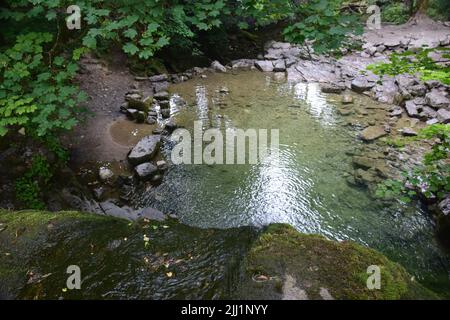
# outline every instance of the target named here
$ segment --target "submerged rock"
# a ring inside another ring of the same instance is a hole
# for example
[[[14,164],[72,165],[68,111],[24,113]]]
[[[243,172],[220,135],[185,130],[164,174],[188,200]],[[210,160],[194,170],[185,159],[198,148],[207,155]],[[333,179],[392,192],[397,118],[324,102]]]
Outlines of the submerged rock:
[[[361,138],[365,141],[372,141],[384,136],[388,134],[383,126],[371,126],[369,127],[368,127],[361,132]]]
[[[332,84],[326,83],[328,84],[321,84],[320,88],[323,93],[338,94],[339,94],[345,90],[346,88],[343,86],[341,86],[336,84]]]
[[[157,152],[159,148],[161,139],[160,135],[149,136],[145,137],[139,141],[137,145],[133,148],[128,156],[128,159],[131,164],[135,166],[145,162],[150,161],[154,157]]]

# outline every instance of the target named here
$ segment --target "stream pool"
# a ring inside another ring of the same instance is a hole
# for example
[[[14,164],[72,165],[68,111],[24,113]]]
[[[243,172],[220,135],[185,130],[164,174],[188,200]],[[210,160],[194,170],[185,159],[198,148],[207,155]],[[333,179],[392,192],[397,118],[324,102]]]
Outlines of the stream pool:
[[[152,206],[164,212],[177,214],[182,222],[195,227],[224,229],[243,226],[261,226],[276,222],[287,222],[302,232],[320,234],[334,240],[352,240],[379,250],[393,260],[399,262],[418,279],[435,290],[450,292],[449,274],[450,266],[448,256],[435,239],[433,222],[425,211],[417,204],[405,205],[394,203],[387,205],[372,198],[366,189],[351,185],[346,180],[353,174],[351,154],[364,145],[357,137],[358,131],[346,125],[348,121],[336,111],[340,104],[336,96],[322,94],[318,84],[292,84],[262,73],[250,71],[233,74],[209,74],[207,79],[197,78],[171,87],[172,98],[171,111],[178,124],[192,131],[194,121],[201,120],[204,128],[279,129],[279,161],[271,161],[270,157],[256,165],[184,165],[172,166],[159,187],[137,191],[133,200],[136,206]],[[365,96],[355,96],[354,108],[366,109],[377,104]],[[381,106],[375,106],[376,113],[364,116],[355,116],[355,120],[382,119],[387,115]],[[186,100],[188,104],[180,108],[176,102],[177,95]]]

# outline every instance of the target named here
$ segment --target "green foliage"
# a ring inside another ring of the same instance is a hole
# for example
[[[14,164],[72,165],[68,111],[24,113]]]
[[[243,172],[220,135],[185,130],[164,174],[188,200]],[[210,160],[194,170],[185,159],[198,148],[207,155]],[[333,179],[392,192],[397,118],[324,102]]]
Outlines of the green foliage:
[[[303,45],[305,41],[313,41],[313,48],[316,53],[323,53],[332,50],[336,50],[340,48],[342,44],[347,38],[349,34],[354,33],[361,34],[363,30],[357,16],[342,13],[340,9],[341,1],[312,0],[307,2],[302,2],[298,7],[296,11],[296,17],[299,21],[289,26],[284,30],[284,34],[287,41]]]
[[[422,129],[417,139],[426,139],[436,141],[433,145],[431,151],[425,154],[422,166],[415,168],[410,172],[403,172],[403,180],[388,180],[378,186],[376,193],[377,197],[392,198],[399,196],[403,202],[408,202],[419,193],[429,199],[441,199],[446,193],[450,192],[450,165],[449,161],[450,143],[450,125],[440,124],[435,124]]]
[[[17,37],[14,45],[0,53],[0,78],[2,82],[0,86],[0,136],[4,136],[8,132],[8,128],[12,126],[25,127],[27,132],[40,136],[44,136],[62,129],[70,129],[77,123],[73,113],[77,110],[77,105],[85,99],[84,95],[78,91],[77,87],[71,84],[78,68],[75,62],[67,59],[63,56],[57,56],[52,59],[45,56],[48,51],[48,46],[53,42],[53,36],[49,33],[31,32]]]
[[[409,18],[409,10],[404,3],[400,2],[394,3],[396,2],[389,4],[382,8],[381,13],[382,22],[388,22],[396,24],[401,24],[407,22]]]
[[[450,60],[450,48],[436,48],[432,49],[428,48],[421,48],[416,51],[418,52],[407,51],[403,53],[392,53],[389,58],[390,59],[389,63],[384,63],[369,65],[368,69],[379,75],[388,75],[393,76],[405,73],[414,74],[419,74],[423,81],[432,80],[438,80],[445,84],[450,84],[450,67],[444,64],[437,63],[429,57],[430,53],[440,53],[443,60]]]
[[[16,182],[16,193],[17,199],[23,203],[27,208],[36,209],[44,209],[45,205],[41,197],[41,191],[47,187],[53,175],[53,172],[46,158],[40,155],[37,155],[33,158],[31,168],[20,178]]]
[[[450,1],[446,0],[434,0],[430,1],[429,6],[427,12],[429,16],[437,20],[441,20],[446,21],[450,20]]]

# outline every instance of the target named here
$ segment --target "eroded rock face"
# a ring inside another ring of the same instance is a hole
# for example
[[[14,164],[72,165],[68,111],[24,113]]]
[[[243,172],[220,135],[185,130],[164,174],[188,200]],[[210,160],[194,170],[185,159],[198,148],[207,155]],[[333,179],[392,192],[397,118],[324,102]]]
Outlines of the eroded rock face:
[[[148,136],[140,140],[137,145],[133,148],[128,156],[128,159],[131,164],[135,166],[140,164],[146,162],[150,161],[155,155],[158,151],[160,144],[161,139],[160,135],[154,135],[152,136]]]
[[[363,139],[365,141],[372,141],[384,136],[385,136],[388,134],[383,126],[371,126],[369,127],[368,127],[361,132],[361,139]]]

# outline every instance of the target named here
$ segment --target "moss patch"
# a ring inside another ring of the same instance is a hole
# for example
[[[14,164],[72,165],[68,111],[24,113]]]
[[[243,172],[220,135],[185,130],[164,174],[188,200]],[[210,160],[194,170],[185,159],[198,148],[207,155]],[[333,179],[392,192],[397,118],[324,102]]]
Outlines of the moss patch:
[[[238,292],[239,298],[262,299],[281,299],[286,296],[286,278],[294,279],[294,292],[303,291],[309,299],[324,299],[321,290],[326,289],[334,299],[436,299],[439,297],[418,283],[399,265],[391,261],[378,252],[351,242],[332,242],[321,236],[301,234],[288,225],[276,224],[268,227],[253,245],[246,258],[246,276]],[[379,266],[381,271],[381,289],[369,290],[366,285],[368,277],[367,268],[372,265]]]

